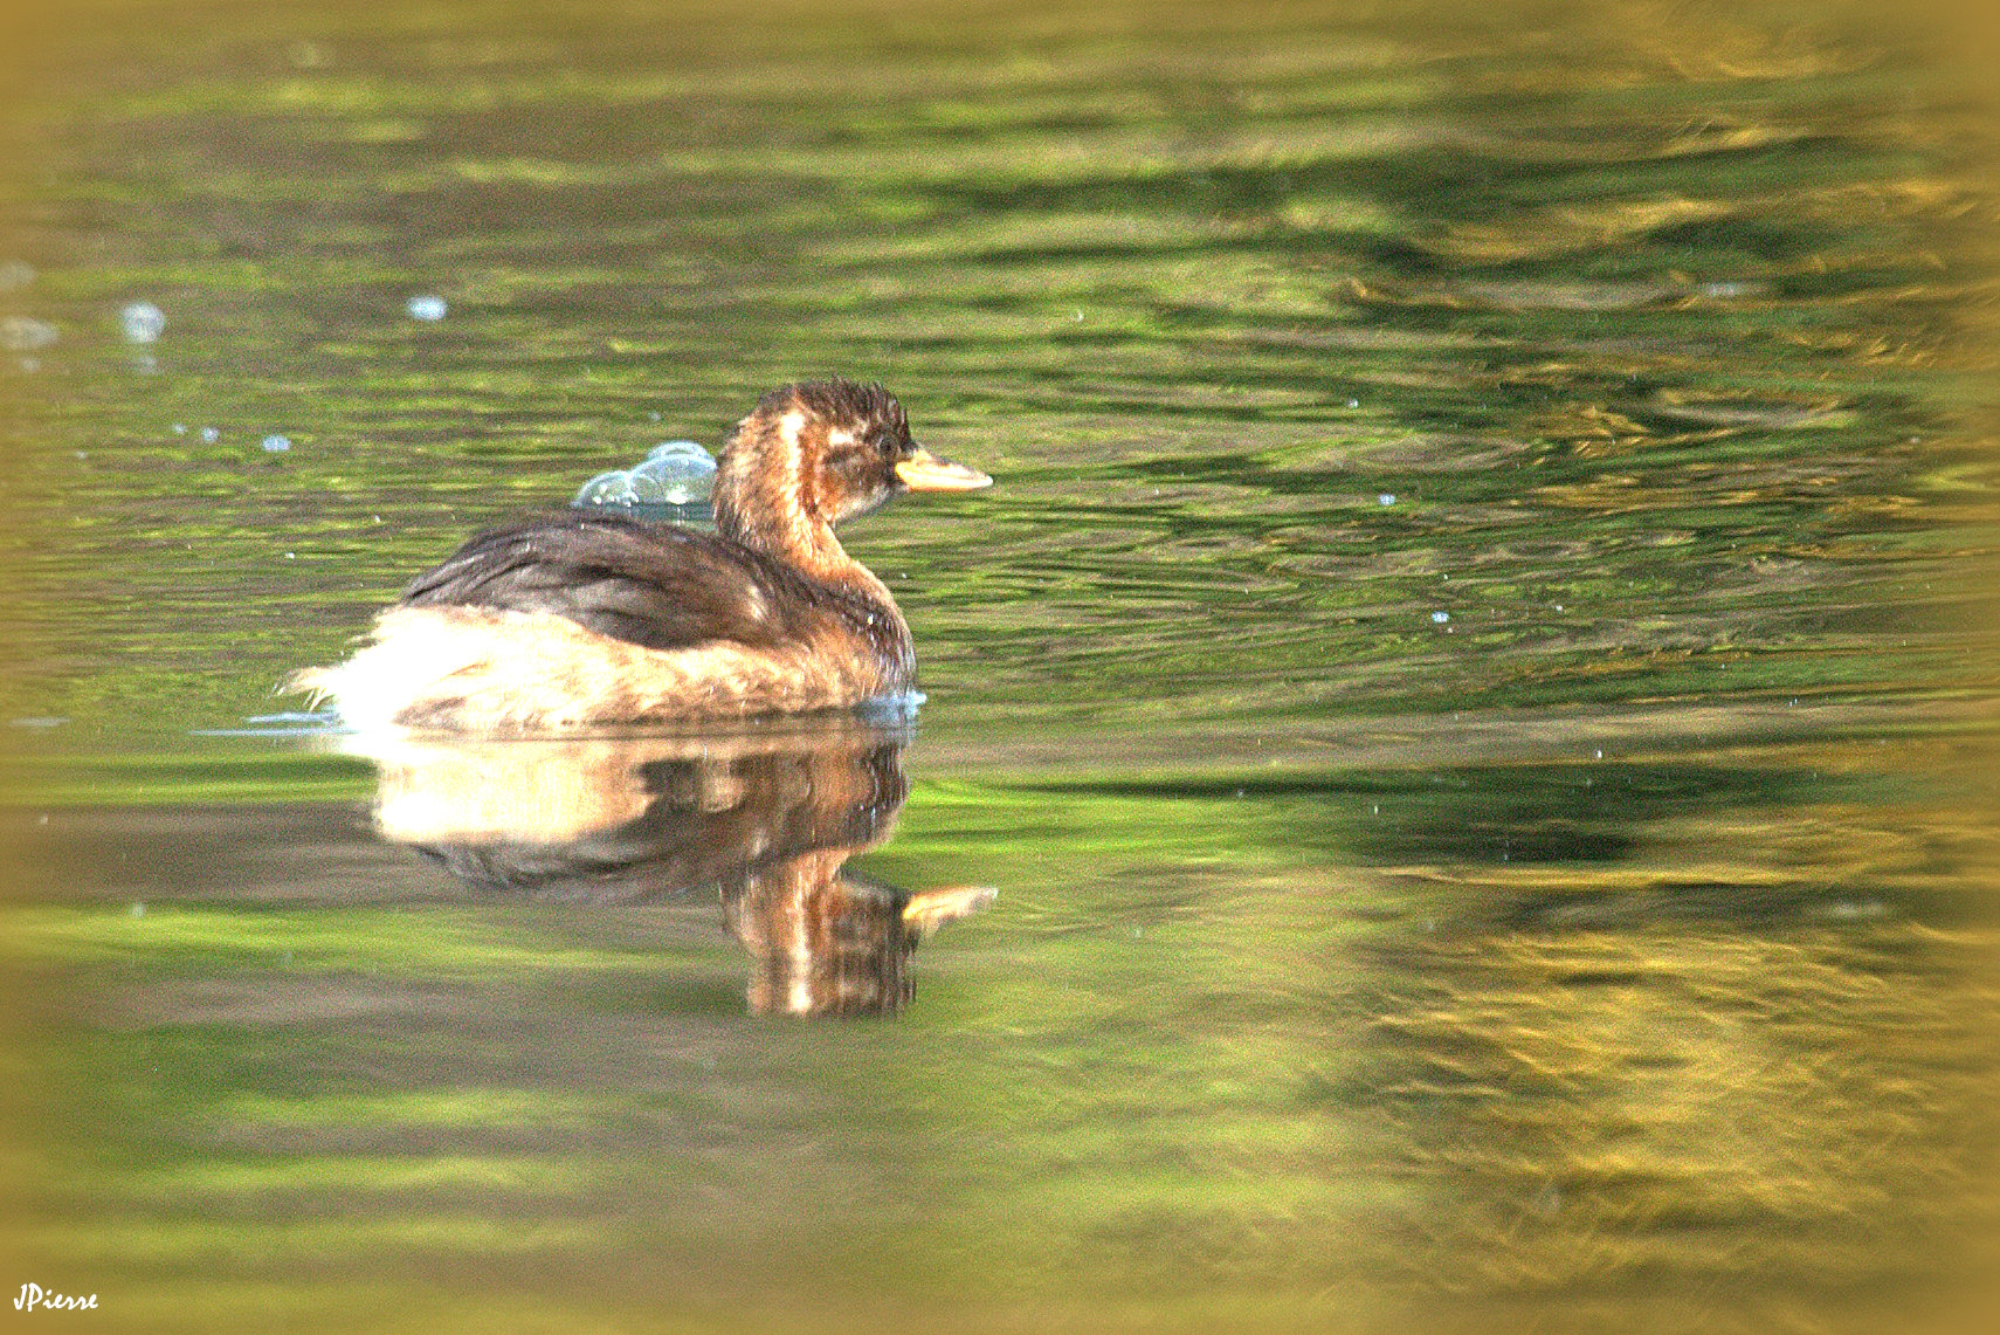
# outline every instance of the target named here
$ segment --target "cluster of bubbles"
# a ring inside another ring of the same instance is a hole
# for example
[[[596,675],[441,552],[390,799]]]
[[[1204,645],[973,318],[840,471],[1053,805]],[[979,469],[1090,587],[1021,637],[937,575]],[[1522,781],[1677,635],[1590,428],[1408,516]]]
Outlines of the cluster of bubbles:
[[[0,351],[29,355],[57,344],[61,334],[55,325],[24,315],[0,316]],[[149,300],[134,300],[121,307],[117,314],[118,329],[124,341],[138,349],[159,342],[167,328],[168,318],[160,306]],[[410,296],[405,303],[406,314],[414,320],[433,324],[446,318],[449,308],[445,297],[427,293]],[[0,260],[0,293],[31,286],[38,276],[34,268],[21,260]],[[287,453],[294,443],[282,433],[265,435],[259,443],[265,454]],[[222,433],[211,425],[199,428],[199,438],[210,445],[219,441]],[[150,354],[139,354],[135,365],[147,370],[156,369]],[[39,360],[30,356],[21,357],[22,368],[31,371],[39,369]],[[189,434],[189,426],[176,422],[171,429],[177,437]]]
[[[578,507],[614,508],[632,511],[667,508],[680,512],[675,517],[705,517],[716,468],[715,458],[698,443],[688,440],[670,440],[655,447],[642,462],[629,469],[607,471],[588,480],[571,503]]]
[[[59,342],[60,332],[52,323],[23,315],[0,316],[0,351],[32,355]],[[118,310],[118,328],[124,340],[137,348],[159,342],[168,326],[167,316],[158,304],[148,300],[133,300]],[[434,323],[445,319],[450,307],[443,296],[427,293],[410,296],[405,303],[406,314],[415,321]],[[0,260],[0,293],[25,288],[33,284],[38,276],[33,266],[16,259]],[[32,357],[22,357],[24,369],[37,370],[40,363]],[[137,363],[144,369],[156,369],[148,356],[142,354]]]

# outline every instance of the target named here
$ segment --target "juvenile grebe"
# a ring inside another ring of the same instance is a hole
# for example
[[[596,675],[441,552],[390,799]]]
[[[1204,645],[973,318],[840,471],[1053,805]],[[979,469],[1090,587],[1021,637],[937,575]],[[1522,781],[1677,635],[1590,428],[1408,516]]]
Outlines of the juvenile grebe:
[[[466,732],[519,733],[608,724],[706,720],[848,707],[914,687],[914,650],[908,628],[885,584],[843,550],[832,526],[907,491],[964,491],[991,485],[989,476],[932,455],[912,441],[903,407],[882,387],[835,380],[788,385],[765,395],[724,446],[712,497],[718,534],[576,509],[480,534],[406,588],[399,602],[379,615],[369,642],[344,664],[294,673],[285,686],[332,702],[345,724],[359,728],[392,725]]]

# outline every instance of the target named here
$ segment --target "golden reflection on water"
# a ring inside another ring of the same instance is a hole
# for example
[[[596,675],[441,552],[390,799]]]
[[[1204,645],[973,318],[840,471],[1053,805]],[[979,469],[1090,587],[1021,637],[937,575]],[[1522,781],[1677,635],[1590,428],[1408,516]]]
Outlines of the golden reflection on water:
[[[1369,1078],[1380,1081],[1388,1122],[1448,1227],[1421,1246],[1422,1263],[1487,1296],[1586,1291],[1615,1277],[1646,1274],[1651,1322],[1670,1321],[1677,1293],[1737,1292],[1742,1330],[1806,1319],[1830,1291],[1915,1272],[1935,1284],[1854,1303],[1847,1321],[1911,1320],[1988,1262],[1995,1216],[1994,993],[1990,915],[1940,928],[1866,898],[1835,897],[1797,922],[1760,925],[1735,904],[1800,875],[1784,851],[1759,845],[1776,827],[1697,823],[1685,832],[1718,851],[1707,866],[1563,877],[1557,896],[1521,888],[1548,876],[1461,880],[1459,892],[1515,918],[1512,924],[1453,930],[1382,960],[1388,1007],[1375,1023]],[[1799,812],[1839,838],[1855,812]],[[1974,878],[1944,892],[1985,898],[1991,887]],[[1710,902],[1687,906],[1695,886]]]

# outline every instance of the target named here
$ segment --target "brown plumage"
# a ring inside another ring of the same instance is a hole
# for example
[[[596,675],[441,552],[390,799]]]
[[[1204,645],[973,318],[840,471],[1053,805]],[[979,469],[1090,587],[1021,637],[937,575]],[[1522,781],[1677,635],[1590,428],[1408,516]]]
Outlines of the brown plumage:
[[[573,510],[482,533],[407,587],[400,602],[379,616],[370,642],[345,664],[297,673],[286,685],[333,701],[344,721],[359,728],[386,724],[474,732],[525,732],[604,724],[699,720],[847,707],[914,688],[914,650],[907,626],[883,582],[843,551],[832,526],[910,490],[967,490],[991,484],[985,475],[931,455],[912,440],[902,406],[881,387],[833,380],[785,386],[766,395],[736,429],[722,452],[713,494],[717,535],[605,513]]]

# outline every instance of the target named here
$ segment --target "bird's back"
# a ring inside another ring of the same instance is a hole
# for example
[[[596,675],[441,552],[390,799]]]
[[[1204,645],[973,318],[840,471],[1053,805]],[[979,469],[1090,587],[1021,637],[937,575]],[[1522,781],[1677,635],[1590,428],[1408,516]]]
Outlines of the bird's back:
[[[402,606],[461,606],[560,616],[598,634],[653,649],[678,649],[722,640],[755,648],[775,648],[807,636],[823,601],[794,574],[740,545],[698,531],[619,516],[572,512],[530,520],[476,535],[435,568],[412,581],[402,593]]]

